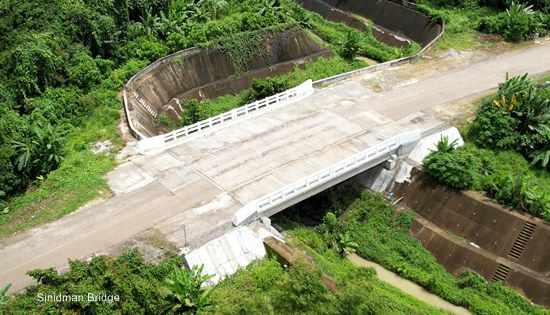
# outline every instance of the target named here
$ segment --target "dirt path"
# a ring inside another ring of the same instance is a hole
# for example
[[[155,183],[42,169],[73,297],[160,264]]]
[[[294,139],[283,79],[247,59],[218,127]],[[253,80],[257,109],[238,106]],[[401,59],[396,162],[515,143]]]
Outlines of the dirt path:
[[[468,310],[462,307],[456,306],[425,290],[425,289],[414,283],[401,277],[378,264],[364,259],[356,254],[347,255],[347,259],[351,261],[354,265],[362,267],[372,267],[377,271],[378,278],[392,285],[406,293],[418,299],[439,309],[441,309],[452,314],[463,315],[467,315],[471,314]]]

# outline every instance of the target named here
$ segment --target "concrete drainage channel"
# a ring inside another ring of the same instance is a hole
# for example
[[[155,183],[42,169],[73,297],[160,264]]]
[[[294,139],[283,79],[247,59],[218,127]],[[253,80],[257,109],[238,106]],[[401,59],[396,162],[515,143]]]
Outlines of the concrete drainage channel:
[[[472,269],[489,281],[499,281],[523,294],[535,303],[550,307],[550,263],[545,254],[550,252],[550,224],[537,218],[506,209],[473,192],[462,192],[441,185],[418,169],[412,171],[412,182],[397,184],[393,189],[396,198],[403,197],[402,203],[412,209],[422,217],[416,219],[411,230],[412,235],[421,241],[424,247],[433,253],[436,258],[450,273],[457,275],[465,268]]]

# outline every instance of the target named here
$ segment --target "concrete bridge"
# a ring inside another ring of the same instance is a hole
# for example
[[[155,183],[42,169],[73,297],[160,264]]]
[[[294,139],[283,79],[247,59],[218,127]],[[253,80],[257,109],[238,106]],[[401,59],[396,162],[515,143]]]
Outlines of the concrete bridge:
[[[153,227],[179,246],[200,244],[232,228],[236,213],[251,203],[291,185],[315,174],[322,180],[322,172],[353,156],[357,157],[373,148],[382,155],[376,157],[375,163],[383,160],[402,144],[391,146],[394,136],[401,134],[414,137],[402,143],[408,143],[419,134],[427,134],[439,129],[444,123],[432,115],[433,108],[464,98],[482,94],[493,88],[503,79],[506,72],[515,75],[527,72],[534,75],[546,72],[550,67],[550,45],[546,43],[495,57],[472,65],[466,68],[441,71],[381,93],[369,88],[366,81],[374,74],[367,74],[317,90],[309,96],[292,104],[287,104],[274,110],[259,111],[253,118],[237,120],[227,127],[204,132],[185,142],[157,153],[138,157],[116,169],[107,176],[112,189],[117,195],[112,198],[98,202],[62,219],[31,230],[0,242],[0,283],[13,283],[12,290],[16,291],[33,282],[24,273],[30,269],[53,267],[61,269],[67,265],[67,259],[82,259],[94,253],[109,253],[109,248]],[[342,179],[354,172],[332,178],[321,185],[329,185]],[[259,207],[238,218],[235,223],[245,222]],[[269,202],[277,201],[276,195]]]

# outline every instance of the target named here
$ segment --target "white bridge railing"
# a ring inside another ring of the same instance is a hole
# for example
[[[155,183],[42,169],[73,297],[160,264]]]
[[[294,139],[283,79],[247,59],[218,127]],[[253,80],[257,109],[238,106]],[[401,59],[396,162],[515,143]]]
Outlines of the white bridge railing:
[[[238,118],[252,114],[257,112],[261,109],[292,102],[297,101],[310,95],[315,91],[312,85],[312,80],[308,80],[297,86],[288,90],[229,111],[207,119],[161,135],[143,139],[139,143],[139,149],[140,153],[145,154],[151,151],[162,148],[171,144],[180,139],[207,129],[212,129],[221,125],[226,125],[229,121],[234,121]]]
[[[349,158],[332,165],[309,176],[299,180],[278,190],[257,199],[247,204],[236,213],[233,218],[233,224],[237,226],[248,223],[251,220],[262,216],[262,214],[276,206],[291,200],[303,193],[316,188],[330,181],[380,158],[385,155],[389,156],[395,152],[401,145],[417,142],[421,138],[421,134],[420,130],[413,130],[413,131],[402,133],[388,139]]]

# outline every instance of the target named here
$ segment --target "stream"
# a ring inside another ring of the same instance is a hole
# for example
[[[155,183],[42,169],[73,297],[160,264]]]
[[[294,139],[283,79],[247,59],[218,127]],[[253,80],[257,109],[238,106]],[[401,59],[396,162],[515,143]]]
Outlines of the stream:
[[[401,277],[378,264],[364,259],[356,254],[347,255],[347,259],[351,261],[354,265],[362,267],[372,267],[377,271],[378,278],[392,285],[406,293],[428,304],[452,314],[462,315],[465,314],[471,314],[467,309],[454,305],[427,291],[420,286],[412,282]]]

